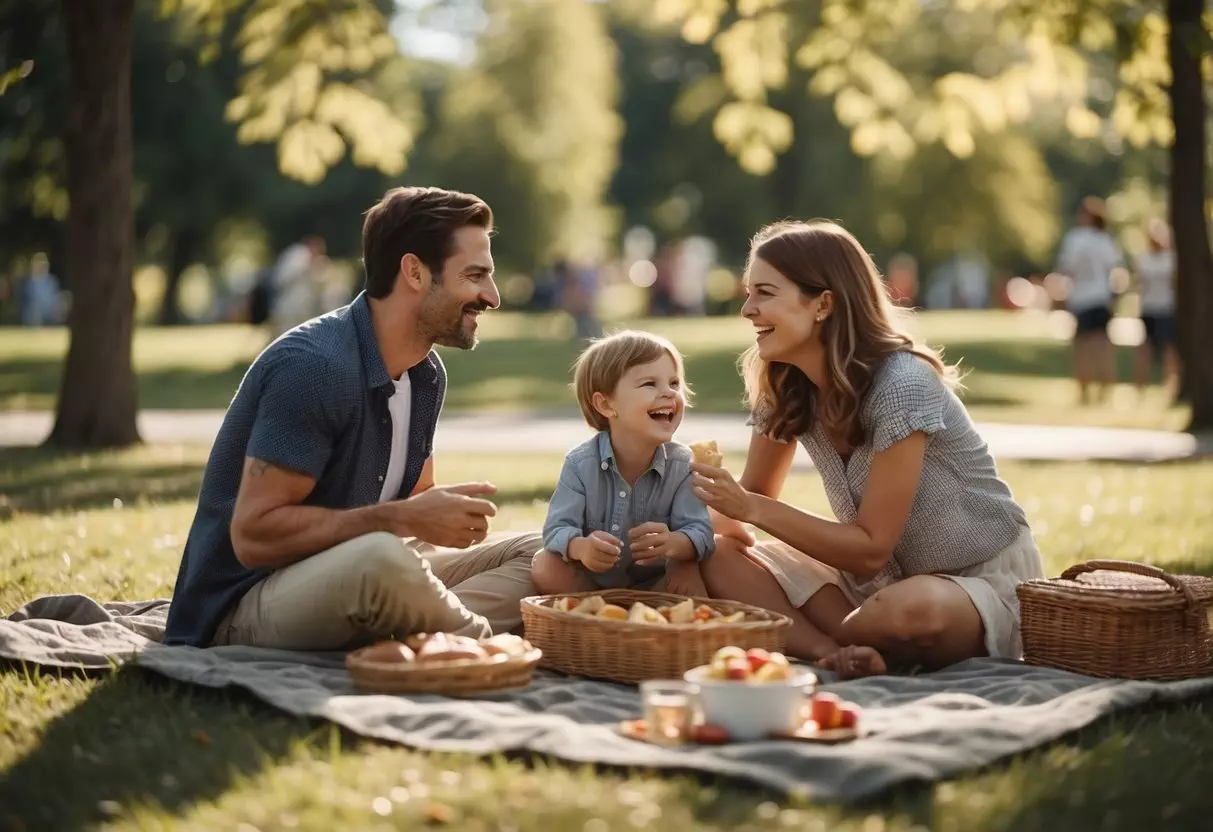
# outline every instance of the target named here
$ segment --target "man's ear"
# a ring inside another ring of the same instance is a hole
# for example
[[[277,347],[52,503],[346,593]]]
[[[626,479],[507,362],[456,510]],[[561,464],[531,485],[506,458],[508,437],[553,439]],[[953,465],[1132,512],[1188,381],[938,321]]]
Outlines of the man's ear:
[[[591,402],[595,410],[604,417],[609,418],[617,414],[611,405],[607,396],[600,392],[595,392],[592,397]]]
[[[424,289],[430,278],[429,271],[423,262],[414,254],[408,253],[401,258],[397,279],[398,283],[402,281],[410,289],[418,292]]]

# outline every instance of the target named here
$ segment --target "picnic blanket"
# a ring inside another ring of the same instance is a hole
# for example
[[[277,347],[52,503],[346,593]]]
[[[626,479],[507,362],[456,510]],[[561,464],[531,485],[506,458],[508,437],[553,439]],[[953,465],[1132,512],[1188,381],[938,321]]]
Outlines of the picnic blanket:
[[[872,734],[860,741],[830,746],[788,741],[760,741],[713,747],[663,748],[622,738],[613,728],[620,720],[641,716],[640,697],[634,687],[538,672],[530,689],[461,700],[432,695],[403,696],[359,695],[354,691],[339,653],[299,653],[247,647],[195,648],[159,645],[168,608],[167,600],[101,604],[82,594],[38,598],[0,621],[0,657],[54,667],[102,670],[129,662],[180,681],[213,688],[235,686],[288,713],[333,721],[355,733],[420,749],[482,753],[529,750],[573,762],[696,771],[749,781],[771,789],[824,801],[856,801],[900,783],[937,780],[983,766],[1050,741],[1112,713],[1152,702],[1172,702],[1213,693],[1213,677],[1168,684],[1099,679],[1005,660],[974,659],[927,675],[878,677],[830,684],[831,675],[822,673],[824,687],[862,705]]]

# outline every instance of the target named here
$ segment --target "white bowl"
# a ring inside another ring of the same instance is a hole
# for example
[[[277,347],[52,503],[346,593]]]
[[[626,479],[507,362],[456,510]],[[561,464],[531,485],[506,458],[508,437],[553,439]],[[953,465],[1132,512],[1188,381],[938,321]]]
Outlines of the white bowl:
[[[772,734],[792,731],[799,727],[804,702],[818,679],[813,672],[793,667],[791,677],[785,680],[766,682],[750,682],[742,680],[721,680],[709,676],[710,666],[703,665],[684,672],[684,680],[697,685],[704,722],[722,726],[734,740],[749,740],[762,738]]]

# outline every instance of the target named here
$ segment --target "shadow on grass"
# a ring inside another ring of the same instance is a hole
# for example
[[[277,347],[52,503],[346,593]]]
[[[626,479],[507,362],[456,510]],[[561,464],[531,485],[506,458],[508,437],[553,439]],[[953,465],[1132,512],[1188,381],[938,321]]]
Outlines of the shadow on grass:
[[[117,499],[130,506],[151,502],[169,502],[196,499],[204,474],[205,456],[199,451],[176,463],[157,458],[149,461],[96,453],[31,447],[0,448],[0,517],[9,512],[46,513],[108,507]],[[497,505],[545,503],[551,498],[552,485],[544,484],[501,489],[493,498]]]
[[[36,748],[9,768],[0,779],[0,811],[24,820],[27,829],[77,830],[96,827],[120,812],[144,805],[180,815],[192,805],[218,798],[240,778],[253,776],[288,755],[297,743],[349,745],[334,725],[293,718],[264,707],[245,695],[204,690],[170,682],[138,668],[124,668],[100,680],[85,700],[50,723]]]
[[[79,510],[112,506],[115,499],[131,506],[144,502],[165,502],[196,498],[202,480],[204,459],[199,455],[178,462],[159,459],[147,463],[126,459],[118,454],[104,455],[88,452],[23,447],[0,449],[0,493],[8,511],[39,513]]]

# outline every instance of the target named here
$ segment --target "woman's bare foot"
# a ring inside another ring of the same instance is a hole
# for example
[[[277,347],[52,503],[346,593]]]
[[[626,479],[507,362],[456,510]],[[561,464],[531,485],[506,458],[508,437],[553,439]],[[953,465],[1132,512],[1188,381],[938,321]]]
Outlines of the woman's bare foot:
[[[850,679],[878,675],[886,675],[888,671],[887,664],[879,652],[872,647],[852,645],[841,648],[836,652],[820,660],[817,664],[822,668],[836,672],[840,679]]]

